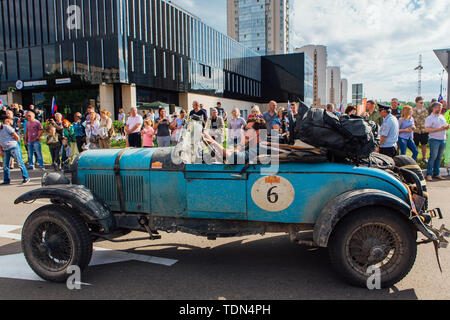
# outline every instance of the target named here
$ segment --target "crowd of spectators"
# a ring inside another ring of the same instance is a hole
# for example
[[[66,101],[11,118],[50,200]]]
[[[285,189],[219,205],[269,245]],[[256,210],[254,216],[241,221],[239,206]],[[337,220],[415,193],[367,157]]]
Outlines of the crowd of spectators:
[[[447,142],[447,138],[450,133],[450,110],[448,110],[445,101],[442,103],[432,100],[429,108],[425,108],[425,101],[423,97],[416,97],[414,107],[407,105],[401,107],[397,99],[392,99],[391,105],[378,104],[378,110],[374,109],[376,104],[373,100],[368,102],[368,111],[367,115],[369,119],[381,124],[381,144],[379,150],[380,153],[393,157],[399,154],[406,155],[409,148],[413,158],[417,161],[420,147],[423,161],[427,166],[427,181],[440,180],[445,180],[441,175],[440,170],[443,158],[446,167],[450,167],[450,148]]]
[[[48,145],[54,170],[61,170],[73,160],[76,155],[86,150],[111,148],[111,140],[116,136],[125,140],[127,147],[146,148],[176,146],[180,140],[182,129],[188,117],[202,121],[207,140],[210,140],[226,149],[226,145],[237,145],[245,143],[244,137],[249,129],[255,126],[266,129],[269,135],[278,137],[280,144],[293,143],[293,131],[296,121],[297,103],[289,103],[288,108],[278,107],[277,101],[269,101],[267,112],[262,113],[259,106],[254,105],[247,119],[242,118],[239,108],[233,109],[230,116],[225,111],[220,102],[208,112],[198,101],[194,101],[189,112],[184,110],[168,115],[165,108],[147,110],[140,112],[134,106],[127,115],[123,109],[119,109],[118,120],[122,125],[115,131],[110,112],[106,110],[96,110],[95,106],[88,106],[85,114],[75,113],[72,124],[58,112],[45,121],[43,111],[31,105],[26,110],[18,104],[13,104],[9,107],[3,106],[0,111],[0,119],[3,124],[0,129],[0,154],[3,159],[5,185],[10,182],[9,174],[15,160],[22,171],[24,184],[29,181],[28,171],[38,166],[41,170],[45,170],[42,152],[42,141]],[[379,152],[392,157],[398,154],[406,155],[408,148],[416,161],[421,147],[423,161],[427,164],[427,180],[442,179],[439,169],[443,155],[446,165],[450,166],[450,144],[446,144],[447,135],[450,131],[450,112],[441,103],[433,101],[429,111],[424,106],[424,99],[418,96],[415,107],[406,105],[401,108],[397,99],[392,99],[390,105],[378,104],[374,101],[368,101],[364,117],[375,122],[381,126],[381,143]],[[354,116],[359,112],[356,106],[349,106],[345,108],[345,115]],[[21,139],[29,156],[27,166],[22,162]],[[334,105],[330,104],[323,107],[329,112],[340,116]],[[428,147],[431,153],[428,157]]]

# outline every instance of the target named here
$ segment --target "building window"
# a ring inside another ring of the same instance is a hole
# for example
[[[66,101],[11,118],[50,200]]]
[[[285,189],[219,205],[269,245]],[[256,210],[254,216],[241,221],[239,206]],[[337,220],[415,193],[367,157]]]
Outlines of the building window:
[[[176,68],[175,59],[175,55],[172,55],[172,76],[173,80],[176,80]]]
[[[167,68],[166,61],[167,63],[166,58],[166,52],[163,52],[163,77],[166,78],[167,76]]]
[[[180,57],[180,78],[181,82],[184,82],[184,74],[183,63],[183,59],[184,58]]]
[[[156,49],[153,49],[153,63],[154,77],[157,77],[157,62]]]
[[[146,74],[146,48],[144,44],[142,47],[143,63],[142,61],[143,67],[143,74]]]
[[[132,72],[136,71],[134,69],[134,44],[132,40],[131,42],[130,49],[130,54],[131,66],[131,70]]]

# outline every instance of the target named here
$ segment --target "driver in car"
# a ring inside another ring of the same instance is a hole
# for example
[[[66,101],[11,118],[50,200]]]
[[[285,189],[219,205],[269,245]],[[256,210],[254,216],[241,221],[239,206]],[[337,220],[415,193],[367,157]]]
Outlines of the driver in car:
[[[217,142],[209,135],[206,132],[202,133],[204,142],[213,149],[215,153],[217,153],[219,157],[223,158],[223,161],[229,164],[256,164],[259,156],[267,155],[267,148],[259,144],[262,141],[266,141],[267,135],[267,124],[263,119],[257,118],[249,119],[245,128],[244,127],[245,144],[236,146],[232,149],[227,149]]]

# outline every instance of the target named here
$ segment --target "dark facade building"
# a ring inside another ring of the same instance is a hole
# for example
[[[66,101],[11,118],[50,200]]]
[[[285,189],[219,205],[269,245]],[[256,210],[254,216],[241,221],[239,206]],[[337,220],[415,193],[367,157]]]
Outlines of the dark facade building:
[[[309,105],[313,105],[313,61],[304,53],[296,53],[285,55],[272,55],[262,57],[262,90],[267,98],[278,101],[296,101],[300,100]]]
[[[197,94],[262,103],[273,98],[264,96],[262,70],[272,71],[270,65],[272,58],[264,59],[253,51],[205,24],[198,18],[183,9],[163,0],[0,0],[0,63],[1,81],[0,88],[3,93],[9,91],[8,100],[17,100],[26,106],[33,103],[49,106],[54,95],[59,106],[67,106],[71,112],[80,111],[93,101],[116,114],[119,107],[129,108],[134,105],[158,100],[179,105],[187,102],[186,95]],[[276,78],[270,77],[271,85],[279,78],[278,88],[290,93],[279,96],[302,96],[302,85],[285,79],[302,79],[300,68],[293,73],[291,57],[286,64],[280,63],[281,56],[272,67],[277,74]]]
[[[353,84],[352,87],[352,104],[356,106],[362,104],[363,96],[364,96],[363,89],[363,84]]]

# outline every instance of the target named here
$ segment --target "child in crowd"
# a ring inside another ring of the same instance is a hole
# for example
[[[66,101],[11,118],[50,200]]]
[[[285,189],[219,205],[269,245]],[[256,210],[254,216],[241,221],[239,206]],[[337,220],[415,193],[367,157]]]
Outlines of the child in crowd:
[[[93,149],[98,149],[99,147],[99,133],[98,131],[100,126],[100,122],[96,113],[93,113],[88,121],[85,122],[86,132],[86,137],[87,139],[85,148],[86,150]]]
[[[48,127],[47,137],[47,141],[46,141],[49,148],[52,160],[53,167],[55,171],[60,169],[60,155],[61,145],[60,138],[56,131],[56,129],[53,125]]]
[[[143,138],[143,147],[146,148],[153,148],[154,146],[154,142],[155,130],[153,129],[153,125],[154,125],[153,121],[149,119],[148,119],[144,121],[144,127],[141,132],[141,134]]]
[[[63,138],[62,140],[61,153],[61,161],[63,166],[67,166],[70,162],[71,157],[72,155],[72,151],[67,138]]]

